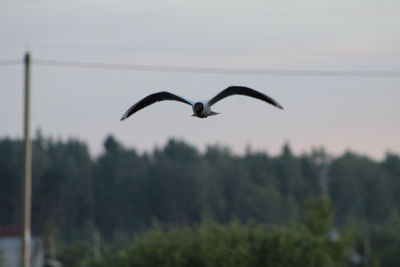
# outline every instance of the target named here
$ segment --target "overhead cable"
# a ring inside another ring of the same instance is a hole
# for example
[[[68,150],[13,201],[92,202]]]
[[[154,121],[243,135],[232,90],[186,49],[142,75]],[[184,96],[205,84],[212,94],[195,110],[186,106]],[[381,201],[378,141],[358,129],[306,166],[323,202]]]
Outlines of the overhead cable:
[[[21,61],[23,60],[17,59],[19,60],[0,60],[0,66],[6,66],[17,65],[23,62]]]
[[[189,73],[212,74],[225,74],[248,75],[259,75],[282,76],[321,76],[344,77],[400,77],[400,71],[376,70],[314,70],[284,69],[253,69],[231,68],[198,67],[189,67],[150,65],[121,64],[115,63],[72,61],[36,59],[32,62],[38,65],[81,68],[98,69],[123,70],[126,70],[152,72],[168,72]]]

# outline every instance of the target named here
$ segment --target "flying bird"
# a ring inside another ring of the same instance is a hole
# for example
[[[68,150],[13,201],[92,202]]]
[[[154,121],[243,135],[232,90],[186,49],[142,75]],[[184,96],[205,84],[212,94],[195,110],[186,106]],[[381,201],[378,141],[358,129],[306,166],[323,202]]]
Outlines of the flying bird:
[[[224,98],[234,95],[242,95],[252,97],[264,101],[277,107],[283,110],[283,107],[276,101],[270,97],[262,93],[250,88],[241,86],[230,86],[222,91],[212,98],[208,100],[204,101],[192,101],[177,95],[164,91],[156,93],[149,95],[130,107],[124,114],[121,119],[121,121],[124,120],[136,112],[150,105],[160,101],[169,100],[173,100],[181,102],[187,104],[191,106],[193,110],[192,116],[200,118],[206,118],[209,116],[220,114],[211,110],[211,106]]]

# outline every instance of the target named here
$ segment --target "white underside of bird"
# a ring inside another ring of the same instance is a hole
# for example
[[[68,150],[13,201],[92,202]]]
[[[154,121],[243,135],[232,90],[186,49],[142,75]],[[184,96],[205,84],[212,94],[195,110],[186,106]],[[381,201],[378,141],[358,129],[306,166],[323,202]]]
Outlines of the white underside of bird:
[[[284,109],[279,103],[270,97],[262,93],[250,88],[242,86],[230,86],[222,91],[212,98],[208,100],[204,101],[192,101],[172,93],[164,91],[152,94],[144,98],[130,107],[124,114],[121,119],[121,121],[124,120],[136,112],[154,103],[161,101],[168,100],[172,100],[181,102],[190,105],[192,108],[193,112],[192,116],[200,118],[206,118],[209,116],[217,115],[218,113],[211,110],[211,106],[219,101],[224,98],[234,95],[242,95],[252,97],[264,101],[281,109]]]

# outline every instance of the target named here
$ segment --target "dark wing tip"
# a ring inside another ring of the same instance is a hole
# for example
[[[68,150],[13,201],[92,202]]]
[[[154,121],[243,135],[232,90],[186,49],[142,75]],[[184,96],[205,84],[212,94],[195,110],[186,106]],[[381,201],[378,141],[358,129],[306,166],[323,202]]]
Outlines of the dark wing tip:
[[[132,107],[126,111],[121,118],[120,121],[122,121],[126,119],[131,115],[130,112],[132,108]]]
[[[284,107],[280,104],[279,103],[275,101],[276,102],[275,105],[277,107],[282,110],[284,110]]]

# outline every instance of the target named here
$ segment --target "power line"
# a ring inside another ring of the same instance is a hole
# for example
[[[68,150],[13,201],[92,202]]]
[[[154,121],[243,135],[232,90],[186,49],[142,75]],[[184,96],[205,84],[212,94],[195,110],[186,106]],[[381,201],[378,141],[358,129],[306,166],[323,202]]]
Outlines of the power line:
[[[385,71],[377,70],[373,71],[359,70],[309,70],[287,69],[274,70],[272,69],[251,69],[229,68],[196,67],[163,66],[153,65],[145,65],[123,64],[99,62],[81,62],[73,61],[53,60],[35,59],[33,63],[38,65],[79,68],[99,69],[122,70],[140,71],[151,72],[168,72],[189,73],[212,74],[226,74],[249,75],[289,76],[319,76],[342,77],[400,77],[400,71]]]
[[[146,65],[124,64],[104,62],[93,62],[73,61],[41,59],[33,59],[32,61],[33,65],[79,68],[113,70],[135,71],[154,72],[164,72],[187,73],[212,74],[224,74],[247,75],[281,76],[305,76],[336,77],[400,77],[400,71],[386,70],[315,70],[310,69],[306,70],[294,69],[253,69],[231,68],[194,67],[182,66],[184,67],[174,66]],[[22,60],[0,60],[0,66],[8,66],[22,64]]]
[[[4,66],[17,65],[22,63],[23,62],[19,59],[15,60],[0,60],[0,66]]]

